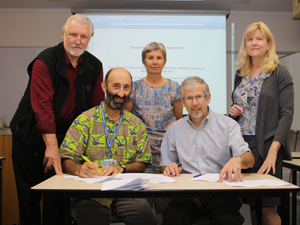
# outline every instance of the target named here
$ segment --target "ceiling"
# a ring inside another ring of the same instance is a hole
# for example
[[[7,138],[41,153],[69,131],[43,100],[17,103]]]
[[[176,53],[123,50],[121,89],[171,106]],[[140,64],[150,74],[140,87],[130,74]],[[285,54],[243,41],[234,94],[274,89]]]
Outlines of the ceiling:
[[[171,9],[202,10],[221,10],[242,11],[256,11],[261,12],[265,11],[270,12],[292,12],[292,0],[209,0],[201,1],[197,0],[191,1],[177,1],[172,0],[158,1],[140,0],[136,1],[126,0],[0,0],[0,10],[11,9],[62,9],[81,8],[94,8],[105,9],[109,8],[128,9]]]

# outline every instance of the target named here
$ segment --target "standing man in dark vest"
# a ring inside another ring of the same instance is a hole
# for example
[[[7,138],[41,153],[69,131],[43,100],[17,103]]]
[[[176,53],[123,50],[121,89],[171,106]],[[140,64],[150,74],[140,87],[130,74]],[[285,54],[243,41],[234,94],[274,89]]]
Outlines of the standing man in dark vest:
[[[42,52],[32,61],[28,67],[29,81],[28,85],[15,114],[10,124],[13,136],[12,151],[12,156],[18,194],[21,225],[41,225],[40,204],[41,194],[31,193],[29,188],[43,181],[49,175],[57,174],[62,175],[59,147],[69,127],[75,118],[83,112],[99,104],[105,98],[101,86],[103,79],[103,73],[102,64],[96,57],[85,51],[90,39],[94,34],[94,29],[90,20],[84,15],[77,14],[68,18],[62,29],[62,34],[63,42]]]

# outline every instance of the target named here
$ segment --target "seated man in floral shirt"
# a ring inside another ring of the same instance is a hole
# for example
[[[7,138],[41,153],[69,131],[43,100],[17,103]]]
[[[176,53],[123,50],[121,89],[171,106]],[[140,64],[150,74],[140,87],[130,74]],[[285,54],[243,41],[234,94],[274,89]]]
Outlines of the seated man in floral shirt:
[[[124,110],[124,106],[127,101],[131,91],[132,81],[130,73],[126,70],[122,68],[114,68],[107,73],[105,80],[102,84],[102,88],[106,95],[105,101],[102,102],[100,106],[95,107],[85,112],[75,119],[68,131],[60,149],[63,171],[69,174],[77,175],[81,177],[91,177],[95,175],[103,176],[114,175],[118,173],[131,172],[144,172],[147,165],[152,163],[152,159],[150,146],[145,127],[141,120],[129,112]],[[111,215],[115,215],[127,224],[156,224],[156,220],[153,212],[149,204],[145,199],[120,198],[108,199],[72,199],[71,212],[78,225],[88,225],[110,224]],[[87,156],[93,163],[84,162],[82,155]],[[102,167],[99,174],[98,167]]]

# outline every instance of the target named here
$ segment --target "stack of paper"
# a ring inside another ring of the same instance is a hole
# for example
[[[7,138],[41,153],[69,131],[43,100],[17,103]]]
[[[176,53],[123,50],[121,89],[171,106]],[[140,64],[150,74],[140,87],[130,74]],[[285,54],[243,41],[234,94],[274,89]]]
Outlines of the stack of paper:
[[[68,175],[70,176],[65,176],[63,177],[67,178],[83,182],[89,183],[93,184],[91,183],[99,183],[107,181],[116,180],[120,179],[121,178],[117,178],[112,176],[95,176],[88,178],[82,178],[78,176],[72,175]]]
[[[102,191],[113,190],[139,190],[144,189],[148,187],[150,187],[150,180],[148,179],[137,178],[133,179],[128,179],[116,180],[108,182],[104,182],[102,186]]]
[[[92,184],[93,183],[98,183],[102,182],[103,183],[101,191],[102,189],[103,191],[110,190],[137,190],[144,189],[150,187],[151,182],[152,183],[176,183],[176,181],[172,178],[162,175],[155,174],[139,173],[127,173],[123,174],[117,174],[114,176],[96,176],[89,178],[81,178],[78,176],[65,176],[65,178],[73,179],[76,180]]]
[[[156,174],[138,173],[122,173],[124,174],[119,174],[115,175],[115,178],[124,179],[132,179],[139,178],[146,179],[150,179],[150,183],[176,183],[176,182],[173,178],[162,175]]]

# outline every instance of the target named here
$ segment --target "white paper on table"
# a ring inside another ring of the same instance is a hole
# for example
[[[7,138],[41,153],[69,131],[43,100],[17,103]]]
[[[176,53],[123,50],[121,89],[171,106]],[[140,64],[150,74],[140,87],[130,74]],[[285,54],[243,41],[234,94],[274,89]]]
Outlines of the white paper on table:
[[[289,183],[281,180],[273,179],[264,179],[260,180],[244,180],[243,182],[237,181],[239,182],[231,182],[231,183],[227,180],[223,180],[223,183],[235,187],[248,187],[267,186],[279,186],[292,185]],[[198,177],[190,179],[192,180],[201,181],[205,181],[218,182],[219,180],[219,174],[205,174]],[[233,180],[234,178],[234,173],[233,175]]]
[[[150,183],[176,183],[176,182],[173,178],[166,176],[157,174],[139,173],[124,173],[122,174],[118,174],[114,177],[121,179],[132,179],[139,178],[146,179],[150,179]]]
[[[123,174],[117,174],[114,176],[94,176],[90,178],[82,178],[78,176],[73,176],[71,175],[67,176],[63,176],[66,178],[73,179],[79,181],[85,182],[90,184],[95,183],[108,182],[116,180],[132,180],[138,178],[140,178],[144,180],[151,180],[147,182],[152,183],[176,183],[176,181],[172,178],[162,175],[155,174],[139,173],[125,173]]]
[[[121,174],[116,174],[115,177],[119,179],[137,179],[135,178],[150,179],[153,175],[154,174],[141,173],[119,173]]]
[[[145,188],[150,187],[150,179],[134,178],[136,179],[128,179],[130,180],[125,179],[117,180],[106,182],[103,183],[101,191],[113,190],[140,190]]]
[[[218,182],[219,180],[219,174],[215,173],[210,173],[206,174],[203,174],[203,175],[190,179],[193,181],[203,181]]]
[[[154,174],[154,176],[150,179],[150,183],[177,183],[173,178],[163,175]]]
[[[228,185],[235,187],[246,187],[263,186],[280,186],[293,185],[289,183],[281,180],[271,179],[264,179],[262,180],[244,180],[243,182],[237,181],[239,182],[235,182],[229,183],[227,180],[223,182],[226,183]]]
[[[88,178],[82,178],[78,176],[73,176],[69,175],[71,176],[65,176],[63,177],[67,178],[83,182],[90,183],[90,184],[95,183],[99,183],[112,180],[118,180],[119,178],[111,176],[95,176]]]

